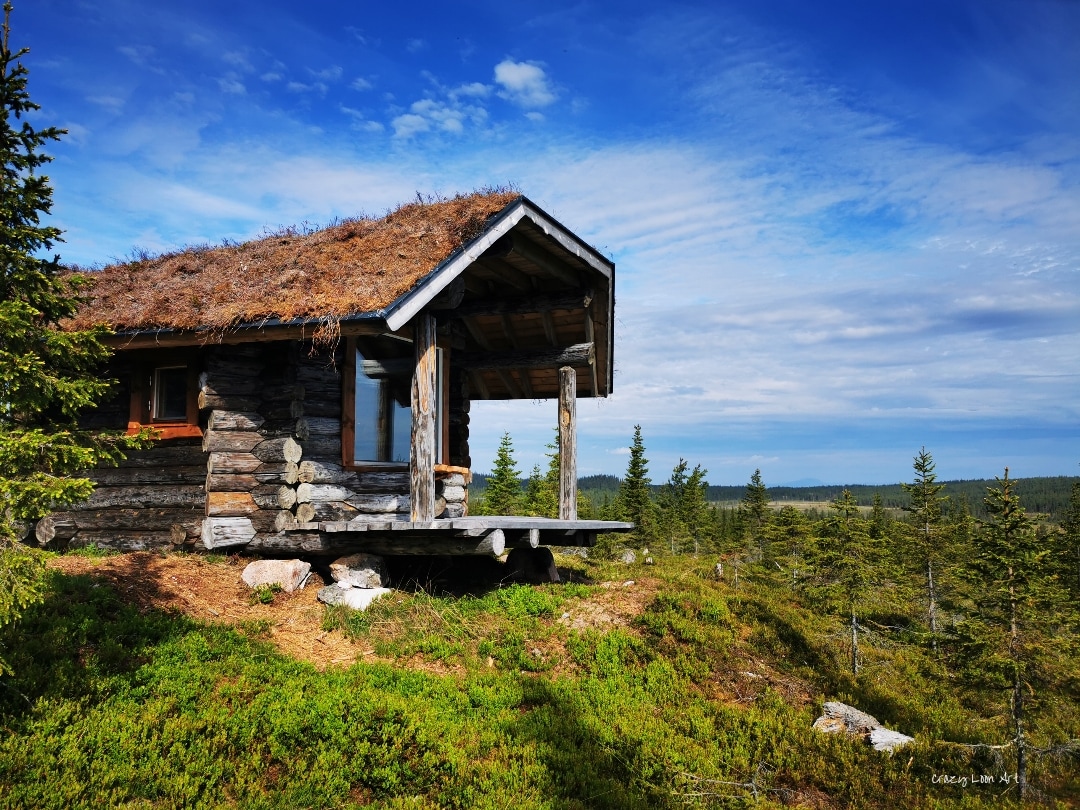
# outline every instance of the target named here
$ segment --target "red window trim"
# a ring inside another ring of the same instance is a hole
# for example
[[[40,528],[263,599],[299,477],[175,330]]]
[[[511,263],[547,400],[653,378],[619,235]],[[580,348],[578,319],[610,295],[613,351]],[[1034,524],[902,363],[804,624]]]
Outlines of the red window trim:
[[[133,435],[145,429],[153,430],[153,439],[160,440],[202,437],[203,433],[199,423],[198,390],[199,367],[197,353],[189,351],[172,351],[163,353],[148,352],[134,358],[133,363],[129,417],[126,434]],[[187,368],[186,400],[186,416],[185,420],[155,420],[151,418],[151,404],[154,393],[153,386],[155,369],[183,366]]]

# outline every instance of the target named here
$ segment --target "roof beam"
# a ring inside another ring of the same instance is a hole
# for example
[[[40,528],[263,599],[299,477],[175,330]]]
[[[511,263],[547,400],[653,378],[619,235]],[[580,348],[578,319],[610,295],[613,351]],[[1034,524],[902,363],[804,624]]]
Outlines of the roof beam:
[[[211,329],[188,330],[154,329],[127,331],[105,336],[101,342],[114,350],[128,350],[173,347],[197,347],[213,345],[312,339],[317,331],[325,325],[321,319],[299,324],[246,324],[225,330]],[[338,327],[342,337],[385,334],[391,331],[382,319],[366,319],[357,322],[340,321]]]
[[[595,346],[591,342],[544,350],[521,350],[494,352],[459,352],[455,354],[454,362],[465,370],[549,368],[557,368],[564,365],[575,367],[585,367],[595,362]]]
[[[561,310],[577,310],[590,306],[593,299],[593,291],[589,289],[579,288],[571,290],[548,293],[535,293],[531,295],[480,300],[463,303],[454,310],[439,313],[439,318],[464,318],[477,315],[497,315],[528,314]]]

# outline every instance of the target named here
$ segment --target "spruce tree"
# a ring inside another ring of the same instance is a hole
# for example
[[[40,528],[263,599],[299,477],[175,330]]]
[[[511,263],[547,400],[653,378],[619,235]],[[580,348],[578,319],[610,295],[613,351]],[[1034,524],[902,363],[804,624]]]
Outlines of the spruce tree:
[[[509,432],[503,434],[496,456],[491,475],[488,480],[484,498],[484,506],[487,514],[496,515],[512,515],[518,513],[521,508],[522,494],[520,476],[513,453],[513,444]]]
[[[626,474],[620,485],[616,500],[616,511],[620,518],[635,523],[634,535],[641,542],[646,542],[652,537],[655,530],[655,510],[650,491],[651,480],[648,475],[648,462],[646,458],[640,425],[635,425]]]
[[[50,211],[52,190],[47,176],[38,172],[52,158],[41,151],[48,141],[57,141],[64,132],[54,127],[35,129],[24,117],[40,108],[27,93],[27,70],[20,60],[29,49],[12,52],[9,45],[11,3],[5,3],[0,50],[0,349],[0,625],[13,620],[38,596],[42,559],[20,543],[32,520],[89,496],[93,483],[77,474],[101,462],[115,460],[127,438],[90,434],[77,428],[77,413],[101,398],[110,385],[96,371],[108,352],[100,341],[104,330],[64,331],[59,325],[77,311],[86,280],[63,273],[57,256],[43,258],[60,238],[59,230],[40,222]]]
[[[875,587],[880,584],[883,553],[882,543],[871,534],[869,522],[862,517],[856,500],[849,490],[845,490],[829,505],[833,513],[823,521],[817,543],[815,568],[818,580],[829,600],[842,616],[850,635],[850,662],[852,674],[858,675],[863,665],[859,647],[861,626],[859,619]]]
[[[1057,544],[1057,564],[1061,581],[1069,594],[1074,605],[1080,605],[1080,482],[1073,484],[1068,507],[1060,527],[1060,533]]]
[[[912,556],[921,568],[926,590],[927,617],[930,629],[931,646],[934,652],[938,652],[938,582],[944,548],[945,534],[942,530],[943,507],[948,498],[940,495],[945,485],[936,483],[935,463],[931,454],[923,446],[913,462],[915,477],[911,484],[901,484],[902,489],[909,495],[910,504],[903,509],[910,514],[909,530],[906,535],[912,549]]]
[[[767,490],[762,479],[760,469],[755,470],[737,509],[739,525],[747,562],[752,563],[759,563],[768,556],[766,527],[771,515]]]
[[[1039,719],[1052,719],[1056,702],[1063,700],[1063,669],[1076,653],[1074,617],[1054,574],[1049,548],[1039,542],[1033,521],[1028,517],[1006,468],[996,487],[989,488],[984,502],[990,517],[975,535],[974,559],[963,569],[972,586],[971,596],[974,606],[962,624],[961,664],[969,683],[983,698],[996,692],[1008,702],[1008,739],[1015,756],[1015,774],[1021,799],[1030,797],[1029,766],[1032,756],[1049,740],[1033,741]]]

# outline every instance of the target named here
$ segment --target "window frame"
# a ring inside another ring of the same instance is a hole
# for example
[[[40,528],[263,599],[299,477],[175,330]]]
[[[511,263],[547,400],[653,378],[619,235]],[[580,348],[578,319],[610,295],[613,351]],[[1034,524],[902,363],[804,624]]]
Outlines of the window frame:
[[[158,440],[203,437],[203,431],[199,423],[198,395],[199,391],[199,372],[198,353],[191,351],[172,351],[161,353],[141,353],[133,359],[132,381],[127,432],[131,436],[149,428],[153,433],[152,438]],[[185,418],[158,418],[153,415],[157,409],[159,390],[159,371],[186,368],[185,403]]]
[[[380,461],[355,458],[356,420],[356,362],[358,349],[356,337],[346,337],[345,355],[342,367],[342,421],[341,443],[343,468],[356,471],[408,471],[411,458],[403,461]],[[436,392],[436,422],[438,457],[435,471],[448,466],[449,448],[449,347],[438,341],[437,346],[439,359],[437,367]],[[411,443],[407,454],[411,457]],[[412,382],[410,373],[410,391]],[[409,412],[411,418],[411,400]]]

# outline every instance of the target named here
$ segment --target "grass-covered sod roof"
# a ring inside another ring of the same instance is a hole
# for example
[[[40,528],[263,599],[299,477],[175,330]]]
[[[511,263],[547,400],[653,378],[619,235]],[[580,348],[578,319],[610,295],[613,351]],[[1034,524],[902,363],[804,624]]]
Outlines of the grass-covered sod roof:
[[[246,243],[196,247],[83,272],[94,280],[90,299],[71,323],[77,329],[102,324],[113,330],[221,328],[275,319],[340,318],[379,311],[394,302],[481,232],[488,221],[521,195],[506,190],[486,190],[446,199],[405,204],[380,218],[350,218],[313,233],[287,228]]]

